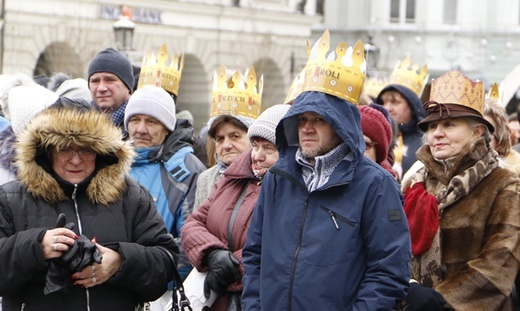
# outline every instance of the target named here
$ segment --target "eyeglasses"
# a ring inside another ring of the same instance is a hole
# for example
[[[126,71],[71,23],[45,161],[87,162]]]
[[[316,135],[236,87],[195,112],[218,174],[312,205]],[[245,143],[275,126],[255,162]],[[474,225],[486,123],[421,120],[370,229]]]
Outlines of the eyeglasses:
[[[82,160],[91,160],[95,159],[96,155],[96,151],[90,148],[86,148],[78,150],[76,150],[69,148],[64,148],[57,151],[57,155],[59,159],[64,160],[71,160],[74,156],[77,153]]]
[[[371,148],[377,145],[377,143],[376,142],[370,141],[365,140],[366,148],[367,151],[371,149],[373,149]]]

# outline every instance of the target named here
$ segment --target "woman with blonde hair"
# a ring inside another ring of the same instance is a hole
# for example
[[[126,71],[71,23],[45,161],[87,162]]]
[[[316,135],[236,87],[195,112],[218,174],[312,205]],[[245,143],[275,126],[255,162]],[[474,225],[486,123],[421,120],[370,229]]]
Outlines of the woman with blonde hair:
[[[512,148],[510,130],[504,108],[498,105],[495,99],[491,98],[487,98],[485,101],[484,110],[484,118],[494,126],[495,130],[491,137],[490,145],[498,154],[501,160],[503,160],[505,167],[519,174],[520,174],[520,154]]]
[[[484,86],[482,82],[475,82],[456,71],[451,71],[434,80],[429,101],[424,104],[429,116],[418,123],[419,128],[424,131],[427,142],[416,153],[417,159],[425,165],[403,184],[405,202],[404,207],[409,224],[412,243],[412,279],[406,300],[407,311],[432,310],[515,310],[512,296],[513,286],[519,269],[520,247],[519,243],[520,229],[520,180],[515,173],[500,166],[497,153],[490,146],[491,135],[494,131],[493,125],[482,117],[484,101]]]

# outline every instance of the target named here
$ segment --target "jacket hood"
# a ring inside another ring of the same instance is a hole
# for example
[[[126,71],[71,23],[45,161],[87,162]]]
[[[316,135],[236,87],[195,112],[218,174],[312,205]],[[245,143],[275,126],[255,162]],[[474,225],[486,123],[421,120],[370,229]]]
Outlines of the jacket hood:
[[[184,119],[177,119],[177,123],[174,131],[169,134],[165,142],[164,153],[161,157],[162,160],[166,161],[170,159],[177,151],[186,146],[191,146],[192,148],[195,144],[194,132],[194,128],[188,120]]]
[[[108,205],[120,199],[126,187],[125,178],[129,172],[134,154],[132,146],[127,142],[123,141],[122,132],[114,126],[108,117],[94,109],[84,110],[68,107],[54,108],[50,107],[33,118],[24,131],[21,132],[15,145],[16,159],[16,165],[18,169],[18,180],[27,187],[30,193],[50,203],[54,203],[67,199],[65,192],[53,175],[48,153],[53,147],[63,148],[72,143],[94,149],[97,154],[95,171],[86,189],[86,194],[92,203]]]
[[[178,119],[175,129],[167,137],[162,145],[158,146],[143,148],[137,148],[139,156],[137,161],[141,163],[160,161],[166,162],[178,151],[184,147],[189,146],[193,148],[196,143],[193,135],[194,129],[190,122],[185,119]]]
[[[298,96],[287,113],[278,125],[276,131],[276,138],[277,146],[280,152],[280,158],[284,157],[289,147],[294,147],[298,148],[299,144],[298,135],[298,115],[307,112],[314,112],[322,116],[338,135],[348,146],[353,154],[353,158],[357,160],[363,156],[365,149],[365,145],[360,122],[361,118],[358,108],[353,104],[347,101],[334,96],[320,92],[311,91],[302,93]]]
[[[414,119],[414,124],[421,120],[425,118],[426,114],[425,110],[423,109],[423,105],[421,99],[410,89],[404,86],[396,84],[391,84],[383,88],[376,99],[376,103],[380,105],[384,105],[382,98],[382,96],[385,92],[393,90],[399,92],[406,100],[412,112]]]

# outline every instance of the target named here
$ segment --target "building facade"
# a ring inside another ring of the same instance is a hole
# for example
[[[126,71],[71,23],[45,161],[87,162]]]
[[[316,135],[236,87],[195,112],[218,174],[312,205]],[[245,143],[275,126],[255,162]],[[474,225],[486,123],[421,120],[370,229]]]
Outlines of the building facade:
[[[4,75],[23,73],[36,75],[43,74],[50,75],[55,72],[66,72],[72,77],[86,77],[89,62],[97,52],[107,47],[116,47],[113,27],[121,15],[129,15],[135,25],[131,49],[125,52],[135,65],[140,65],[142,56],[149,51],[156,53],[164,43],[167,47],[169,54],[185,54],[185,61],[177,103],[177,111],[188,109],[194,116],[196,130],[200,129],[209,117],[213,74],[222,63],[226,68],[243,72],[253,64],[258,76],[264,75],[264,88],[262,100],[263,109],[283,102],[294,76],[304,65],[307,58],[305,41],[311,36],[312,25],[320,21],[322,17],[315,13],[317,0],[307,1],[302,11],[299,0],[152,0],[148,1],[124,0],[3,0],[1,4],[2,32],[1,50],[2,54],[1,70]]]
[[[320,37],[323,28],[329,28],[336,42],[347,40],[347,44],[352,45],[358,38],[378,48],[376,55],[368,55],[368,74],[377,77],[388,77],[396,62],[404,57],[409,56],[420,65],[427,64],[430,74],[430,80],[451,69],[460,70],[471,78],[485,81],[487,89],[494,83],[500,83],[503,94],[503,106],[507,104],[515,95],[520,85],[520,42],[520,2],[516,0],[435,0],[370,0],[366,1],[350,0],[326,0],[324,10],[324,22],[313,29],[313,37]]]

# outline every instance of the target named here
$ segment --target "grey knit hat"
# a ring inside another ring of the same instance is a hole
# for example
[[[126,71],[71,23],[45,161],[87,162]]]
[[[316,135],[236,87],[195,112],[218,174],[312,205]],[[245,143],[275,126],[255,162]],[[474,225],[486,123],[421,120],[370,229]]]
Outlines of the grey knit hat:
[[[176,114],[175,104],[173,99],[166,91],[159,87],[148,85],[139,89],[131,95],[126,108],[124,122],[125,129],[128,129],[128,121],[133,115],[140,114],[146,115],[154,118],[160,122],[171,132],[175,129],[177,119]]]
[[[130,60],[122,54],[113,48],[108,48],[101,51],[94,57],[90,63],[88,70],[88,81],[90,81],[90,77],[95,73],[100,72],[107,72],[111,73],[115,75],[126,85],[128,89],[132,92],[134,84],[134,80],[133,69]]]
[[[284,104],[282,105],[275,105],[265,110],[253,123],[248,130],[248,137],[250,141],[254,137],[259,137],[265,139],[275,145],[276,145],[276,136],[275,134],[277,125],[280,121],[285,115],[291,106]]]

